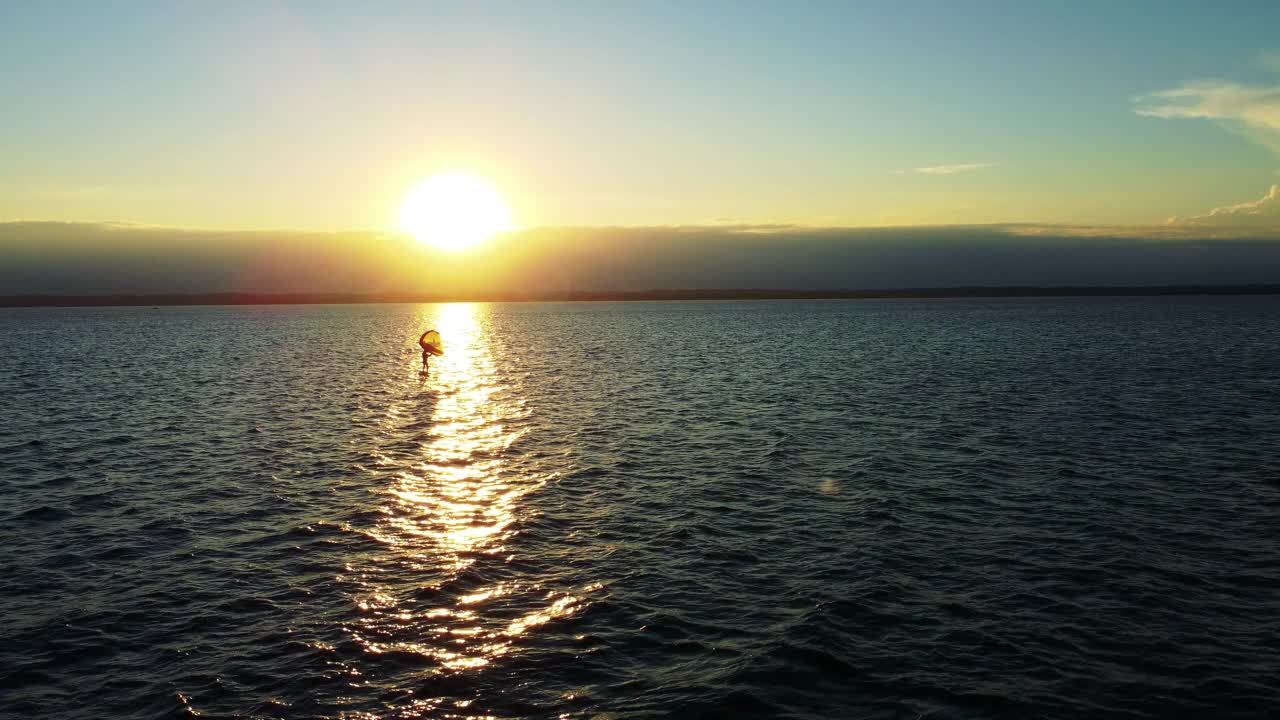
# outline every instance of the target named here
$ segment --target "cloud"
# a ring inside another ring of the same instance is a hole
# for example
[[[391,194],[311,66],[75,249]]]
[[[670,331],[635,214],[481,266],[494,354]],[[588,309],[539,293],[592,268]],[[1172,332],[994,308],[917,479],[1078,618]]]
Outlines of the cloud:
[[[1199,118],[1237,120],[1256,127],[1280,131],[1280,86],[1248,86],[1231,83],[1194,83],[1176,89],[1157,92],[1138,97],[1136,101],[1145,105],[1136,109],[1138,115],[1164,118]]]
[[[1272,185],[1269,190],[1261,199],[1215,208],[1204,214],[1182,218],[1170,218],[1167,224],[1198,228],[1220,228],[1234,230],[1251,230],[1272,231],[1280,235],[1280,185]]]
[[[197,292],[414,292],[457,297],[488,297],[572,291],[640,291],[656,289],[868,289],[905,287],[1218,284],[1280,282],[1280,233],[1185,224],[1148,229],[1011,225],[862,228],[779,226],[734,226],[530,228],[503,234],[468,253],[440,253],[400,234],[213,231],[83,223],[0,222],[0,294],[77,294]],[[1258,207],[1274,209],[1274,197]]]
[[[1222,82],[1198,82],[1133,98],[1137,115],[1167,119],[1188,118],[1215,120],[1257,142],[1280,155],[1280,85],[1262,86]],[[1205,214],[1170,218],[1165,225],[1179,231],[1219,237],[1226,235],[1245,235],[1275,237],[1280,233],[1280,185],[1273,185],[1261,199],[1214,208]],[[1258,55],[1258,65],[1280,71],[1280,54],[1269,52]]]
[[[953,164],[913,168],[915,172],[925,174],[933,174],[942,175],[959,173],[979,170],[992,167],[993,163],[970,163],[966,164]]]
[[[1138,107],[1134,109],[1138,115],[1168,119],[1181,118],[1209,119],[1223,122],[1245,131],[1252,137],[1276,152],[1280,152],[1280,86],[1253,86],[1224,82],[1199,82],[1174,89],[1161,91],[1133,98]]]

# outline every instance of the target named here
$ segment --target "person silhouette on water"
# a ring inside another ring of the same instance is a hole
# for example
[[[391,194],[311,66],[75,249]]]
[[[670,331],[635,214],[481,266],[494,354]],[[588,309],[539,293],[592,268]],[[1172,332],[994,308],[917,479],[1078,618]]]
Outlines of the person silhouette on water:
[[[432,356],[443,356],[442,341],[438,332],[434,330],[428,330],[420,336],[418,343],[422,348],[422,368],[421,372],[427,372],[429,369],[429,358]]]

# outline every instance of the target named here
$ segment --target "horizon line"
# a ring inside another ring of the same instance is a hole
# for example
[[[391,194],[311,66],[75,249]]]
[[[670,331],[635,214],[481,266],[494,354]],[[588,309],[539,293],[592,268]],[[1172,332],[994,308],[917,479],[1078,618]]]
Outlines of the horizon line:
[[[1125,286],[969,286],[798,290],[751,288],[701,289],[655,289],[639,291],[501,292],[454,293],[433,295],[419,292],[346,293],[331,292],[297,293],[235,292],[183,293],[45,294],[0,295],[0,308],[67,307],[210,306],[464,303],[587,302],[848,299],[915,299],[1132,296],[1137,297],[1207,295],[1280,295],[1280,284],[1250,284],[1129,285]]]

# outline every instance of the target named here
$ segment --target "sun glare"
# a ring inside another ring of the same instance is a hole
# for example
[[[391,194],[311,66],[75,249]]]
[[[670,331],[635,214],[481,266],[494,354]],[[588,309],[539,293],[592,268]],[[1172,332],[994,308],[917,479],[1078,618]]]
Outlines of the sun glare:
[[[421,242],[446,250],[462,250],[482,242],[497,233],[511,228],[510,213],[501,194],[481,178],[465,174],[450,173],[432,176],[418,184],[406,196],[400,209],[400,228],[416,237]]]

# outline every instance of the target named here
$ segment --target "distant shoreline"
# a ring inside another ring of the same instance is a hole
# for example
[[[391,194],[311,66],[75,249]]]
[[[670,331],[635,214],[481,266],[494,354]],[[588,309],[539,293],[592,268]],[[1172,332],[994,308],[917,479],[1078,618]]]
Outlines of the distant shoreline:
[[[350,304],[428,303],[447,302],[549,302],[742,300],[976,298],[1142,296],[1229,295],[1280,295],[1280,284],[1258,285],[1088,286],[1037,287],[1033,286],[911,288],[848,290],[784,290],[750,289],[616,291],[581,291],[558,293],[484,293],[437,295],[418,293],[185,293],[73,295],[36,294],[0,296],[0,307],[198,306],[209,305]]]

